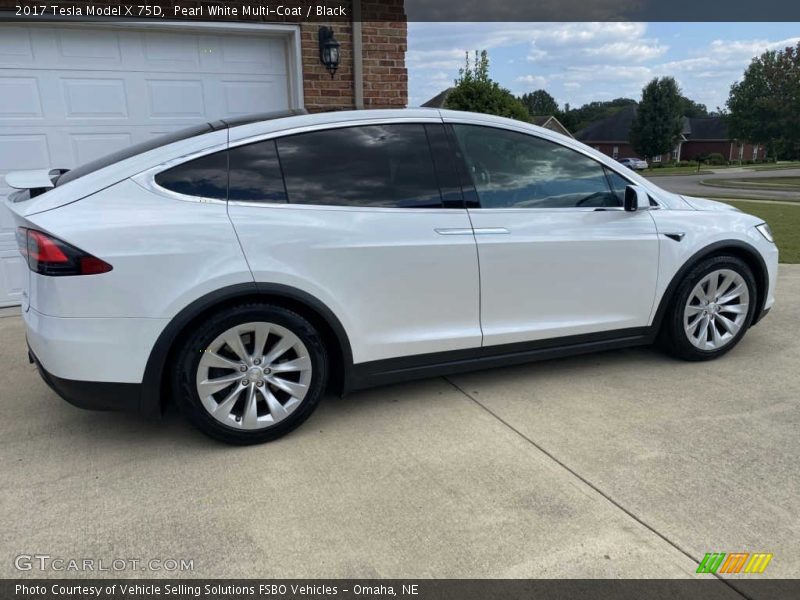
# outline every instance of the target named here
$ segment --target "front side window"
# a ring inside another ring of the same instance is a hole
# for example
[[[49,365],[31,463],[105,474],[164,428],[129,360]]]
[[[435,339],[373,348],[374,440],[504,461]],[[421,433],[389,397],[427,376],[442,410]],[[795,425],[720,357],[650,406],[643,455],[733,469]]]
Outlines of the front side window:
[[[226,200],[228,191],[228,156],[226,151],[220,151],[183,163],[159,173],[155,177],[156,183],[167,190],[190,196]]]
[[[619,206],[619,200],[610,188],[603,166],[594,160],[566,147],[526,134],[483,126],[455,125],[454,131],[483,208],[558,208]]]
[[[359,126],[310,132],[277,139],[277,149],[285,181],[289,204],[303,204],[376,207],[437,208],[443,206],[425,130],[421,123]]]
[[[617,173],[607,168],[606,167],[606,172],[612,191],[616,198],[616,206],[622,206],[624,202],[625,191],[627,186],[631,184],[629,181]]]

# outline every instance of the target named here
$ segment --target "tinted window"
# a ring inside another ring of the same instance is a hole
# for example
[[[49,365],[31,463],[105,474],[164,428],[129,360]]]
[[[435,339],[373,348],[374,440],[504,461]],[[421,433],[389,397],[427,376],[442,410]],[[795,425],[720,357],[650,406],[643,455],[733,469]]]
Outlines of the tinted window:
[[[468,125],[455,125],[454,130],[483,208],[553,208],[618,206],[617,197],[611,192],[602,164],[568,148],[530,135],[494,128]]]
[[[238,200],[260,202],[286,202],[286,195],[279,161],[274,140],[269,140],[237,147],[229,150],[230,179],[229,186],[229,200]]]
[[[623,205],[626,186],[631,184],[629,181],[613,171],[606,169],[606,172],[613,192],[616,198],[618,207]]]
[[[130,146],[91,162],[83,164],[76,168],[68,171],[57,179],[57,185],[61,185],[73,180],[134,156],[163,146],[214,131],[225,125],[216,123],[205,123],[151,139],[141,143]]]
[[[155,180],[159,185],[169,190],[186,195],[219,199],[227,199],[228,177],[228,169],[227,152],[223,151],[201,157],[173,167],[156,175]]]
[[[400,124],[396,125],[372,125],[311,132],[282,138],[276,142],[290,203],[382,207],[442,207],[442,202],[437,184],[424,126],[420,124]]]

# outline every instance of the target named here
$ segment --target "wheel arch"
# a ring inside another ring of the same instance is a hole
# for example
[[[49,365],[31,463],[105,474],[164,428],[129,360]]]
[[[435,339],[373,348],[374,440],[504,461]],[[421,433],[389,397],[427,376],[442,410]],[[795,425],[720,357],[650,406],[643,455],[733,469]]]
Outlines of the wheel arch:
[[[341,395],[351,388],[349,380],[353,363],[351,346],[346,332],[339,319],[325,304],[306,292],[286,285],[265,283],[247,283],[234,285],[217,290],[194,301],[178,313],[163,330],[152,349],[145,368],[141,393],[141,411],[147,416],[156,416],[161,413],[169,397],[169,370],[167,366],[173,361],[180,345],[196,323],[213,313],[244,302],[260,302],[273,304],[296,312],[312,323],[322,336],[329,353],[331,379],[328,386]]]
[[[756,309],[753,314],[753,320],[751,324],[755,324],[762,313],[769,287],[769,276],[767,267],[763,258],[756,248],[749,244],[740,240],[723,240],[711,244],[698,251],[689,258],[674,275],[662,296],[653,320],[652,327],[655,332],[659,332],[664,318],[674,299],[675,294],[680,283],[689,271],[701,261],[715,256],[728,255],[738,257],[745,262],[751,270],[756,280]]]

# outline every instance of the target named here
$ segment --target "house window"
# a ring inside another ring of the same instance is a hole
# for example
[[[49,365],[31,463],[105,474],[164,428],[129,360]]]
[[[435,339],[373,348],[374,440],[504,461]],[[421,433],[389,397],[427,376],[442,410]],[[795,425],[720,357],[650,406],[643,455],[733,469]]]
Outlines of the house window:
[[[619,147],[615,145],[614,147],[613,145],[612,156],[613,159],[617,159],[619,155]]]
[[[662,157],[661,155],[657,155],[652,158],[652,162],[656,163],[660,163],[662,159]]]

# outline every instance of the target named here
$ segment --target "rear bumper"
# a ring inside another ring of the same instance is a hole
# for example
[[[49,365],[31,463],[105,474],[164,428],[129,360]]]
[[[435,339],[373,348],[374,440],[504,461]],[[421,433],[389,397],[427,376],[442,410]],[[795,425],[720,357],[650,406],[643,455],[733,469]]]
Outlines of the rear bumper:
[[[29,360],[35,364],[40,375],[47,385],[62,398],[71,404],[80,408],[94,410],[136,412],[141,412],[141,384],[106,382],[95,382],[65,379],[55,376],[46,370],[33,352],[28,348]]]
[[[142,384],[146,364],[156,340],[167,322],[161,319],[87,318],[50,317],[31,308],[23,314],[26,330],[30,360],[35,363],[44,381],[58,394],[70,403],[81,408],[99,410],[133,411],[156,418],[160,413],[157,394],[147,398]]]

